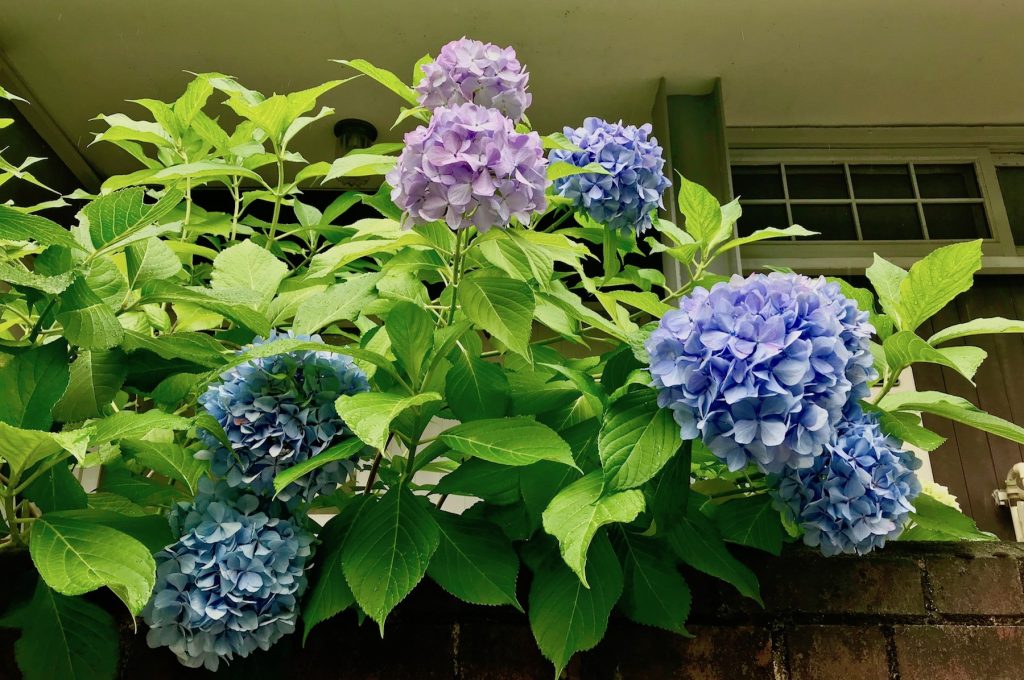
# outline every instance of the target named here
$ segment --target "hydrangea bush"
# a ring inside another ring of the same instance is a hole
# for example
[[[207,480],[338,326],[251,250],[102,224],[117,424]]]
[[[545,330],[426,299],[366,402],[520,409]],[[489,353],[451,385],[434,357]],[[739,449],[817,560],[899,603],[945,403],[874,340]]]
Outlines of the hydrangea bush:
[[[16,658],[27,678],[116,676],[118,635],[114,615],[83,595],[107,587],[148,628],[147,639],[188,666],[213,668],[262,650],[299,627],[306,636],[329,617],[369,618],[386,634],[389,613],[427,577],[465,603],[525,608],[538,646],[559,674],[575,653],[598,643],[614,610],[636,622],[684,634],[690,599],[687,574],[708,569],[750,598],[760,599],[756,577],[728,549],[734,543],[777,554],[791,541],[826,554],[866,554],[893,540],[987,540],[939,489],[920,485],[916,451],[936,449],[943,438],[922,425],[920,414],[935,414],[1023,443],[1024,429],[946,393],[893,391],[901,371],[919,361],[937,363],[971,378],[985,354],[980,348],[945,343],[983,333],[1019,332],[1024,323],[1005,319],[977,320],[922,337],[921,323],[969,287],[981,264],[981,241],[945,245],[905,270],[878,257],[866,273],[874,291],[782,270],[727,278],[708,273],[717,256],[761,239],[814,235],[799,225],[736,236],[741,208],[678,176],[679,225],[658,216],[670,174],[652,128],[592,119],[548,135],[530,128],[528,74],[512,49],[463,39],[416,63],[412,84],[363,60],[342,60],[342,76],[363,73],[399,96],[404,139],[311,164],[290,149],[296,136],[334,112],[317,102],[345,80],[268,97],[221,73],[197,74],[174,103],[139,98],[135,113],[99,116],[96,141],[117,146],[141,164],[140,170],[35,206],[0,206],[0,380],[0,451],[1,549],[27,550],[38,573],[35,589],[1,619],[22,631]],[[311,206],[305,188],[377,175],[380,190],[341,192],[330,205]],[[635,258],[637,252],[661,253],[685,274],[675,282]],[[0,164],[0,179],[35,182],[28,161]],[[212,211],[197,188],[218,188],[231,209]],[[99,488],[83,488],[75,471],[99,467]],[[477,499],[466,512],[454,512],[451,495]],[[358,203],[379,216],[352,219],[347,211]],[[69,225],[53,221],[69,203],[77,213]],[[604,265],[600,276],[584,265],[595,258]]]

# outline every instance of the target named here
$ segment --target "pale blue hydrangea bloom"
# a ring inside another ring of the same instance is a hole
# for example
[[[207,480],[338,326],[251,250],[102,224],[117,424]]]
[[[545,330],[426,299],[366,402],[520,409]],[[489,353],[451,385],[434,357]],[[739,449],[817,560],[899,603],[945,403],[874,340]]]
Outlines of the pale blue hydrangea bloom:
[[[650,134],[653,128],[648,123],[639,127],[607,122],[595,117],[586,118],[581,128],[565,127],[564,134],[582,151],[554,150],[549,154],[552,162],[561,161],[580,167],[597,162],[609,173],[592,173],[574,174],[554,180],[554,193],[573,201],[575,207],[599,223],[613,229],[642,233],[652,226],[652,213],[662,205],[662,195],[671,183],[662,173],[665,163],[662,148]]]
[[[230,486],[246,488],[258,494],[273,495],[273,478],[279,472],[316,455],[346,437],[353,436],[337,413],[334,404],[338,397],[370,390],[367,376],[349,356],[330,352],[298,351],[249,361],[227,371],[200,396],[199,404],[219,422],[231,443],[229,450],[206,431],[200,430],[199,434],[207,448],[196,455],[211,461],[212,472],[225,479]],[[277,497],[283,500],[298,498],[307,501],[345,481],[354,466],[350,461],[334,461],[319,468],[286,487]],[[257,340],[253,345],[291,336],[274,334],[267,340]]]
[[[914,472],[922,463],[910,453],[900,449],[901,443],[883,434],[875,418],[869,414],[859,414],[840,423],[832,440],[810,468],[787,471],[773,481],[776,486],[772,491],[777,508],[802,527],[806,545],[818,547],[826,557],[842,553],[866,554],[899,535],[914,508],[912,504],[922,488]]]
[[[840,293],[838,284],[793,274],[772,273],[738,277],[715,285],[710,291],[699,287],[681,300],[679,309],[667,312],[645,343],[654,384],[659,390],[659,405],[672,409],[684,440],[699,438],[734,471],[754,461],[764,473],[811,466],[830,438],[844,411],[868,393],[868,383],[876,378],[868,341],[873,330],[864,313]]]
[[[296,627],[298,599],[306,586],[304,571],[314,537],[297,522],[286,515],[282,505],[258,498],[204,478],[200,483],[200,490],[193,503],[180,503],[170,515],[171,526],[179,540],[156,555],[157,573],[154,593],[142,614],[148,626],[147,641],[150,647],[168,647],[184,666],[217,670],[220,660],[230,661],[235,655],[244,657],[257,649],[265,650]]]

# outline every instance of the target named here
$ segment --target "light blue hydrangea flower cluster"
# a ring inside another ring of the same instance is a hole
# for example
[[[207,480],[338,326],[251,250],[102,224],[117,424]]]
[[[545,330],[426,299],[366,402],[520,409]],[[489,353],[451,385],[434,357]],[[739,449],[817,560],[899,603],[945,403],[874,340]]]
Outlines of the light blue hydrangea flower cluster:
[[[222,659],[229,661],[235,656],[245,657],[256,649],[266,650],[281,637],[295,630],[298,600],[306,585],[305,568],[314,538],[277,503],[204,479],[193,503],[180,503],[170,516],[171,525],[180,539],[156,555],[157,569],[155,593],[142,614],[149,628],[146,640],[151,647],[167,646],[185,666],[216,671]]]
[[[843,553],[865,554],[884,545],[886,540],[898,536],[914,508],[912,504],[922,488],[914,472],[922,464],[911,453],[901,450],[899,442],[883,434],[873,416],[862,413],[840,423],[833,438],[810,468],[784,471],[776,481],[773,491],[776,507],[804,529],[804,543],[817,547],[827,556]]]
[[[208,448],[196,455],[210,460],[213,473],[224,478],[230,486],[246,488],[258,494],[273,495],[273,478],[281,471],[316,455],[342,438],[352,436],[337,413],[334,404],[339,396],[368,391],[369,385],[366,374],[346,355],[327,352],[299,351],[249,361],[227,371],[200,396],[199,403],[223,428],[232,447],[226,448],[204,429],[198,433]],[[346,479],[353,467],[350,461],[335,461],[321,467],[286,487],[277,497],[282,500],[298,499],[308,501],[320,493],[331,490]],[[267,340],[256,340],[255,346],[291,335],[274,334]]]
[[[554,180],[554,193],[572,201],[575,207],[599,223],[613,229],[642,233],[652,226],[652,212],[663,205],[661,196],[671,183],[662,173],[665,163],[662,148],[650,134],[653,128],[648,123],[639,127],[607,122],[591,116],[578,128],[565,127],[564,135],[582,151],[554,150],[549,154],[551,162],[562,161],[581,168],[595,162],[607,170],[607,174],[595,173],[574,174]]]
[[[754,462],[764,473],[779,473],[785,468],[808,468],[823,450],[848,405],[867,394],[868,382],[876,376],[868,346],[872,328],[853,302],[842,295],[837,284],[792,274],[773,273],[738,277],[715,285],[710,291],[700,287],[680,301],[679,309],[667,312],[646,343],[654,385],[659,389],[659,405],[672,409],[684,439],[699,438],[734,471]]]

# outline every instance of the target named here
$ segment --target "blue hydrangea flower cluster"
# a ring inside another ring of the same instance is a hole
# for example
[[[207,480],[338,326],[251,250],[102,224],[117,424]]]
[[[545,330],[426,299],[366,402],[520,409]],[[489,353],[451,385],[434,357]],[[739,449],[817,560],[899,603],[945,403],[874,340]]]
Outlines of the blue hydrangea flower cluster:
[[[554,180],[554,193],[572,200],[575,207],[599,223],[613,229],[642,233],[652,226],[652,212],[663,205],[661,196],[671,183],[662,173],[665,163],[662,148],[650,134],[653,128],[648,124],[639,127],[607,122],[595,117],[586,118],[581,128],[565,127],[564,134],[582,151],[553,150],[550,155],[551,162],[561,161],[580,167],[597,162],[609,173],[587,173],[571,175]]]
[[[273,495],[273,478],[279,472],[316,455],[344,437],[353,436],[337,413],[334,404],[338,397],[370,390],[367,376],[349,356],[330,352],[298,351],[249,361],[227,371],[198,398],[202,407],[220,423],[231,444],[230,450],[203,429],[199,434],[207,448],[196,456],[211,460],[211,470],[233,487],[243,487],[261,495]],[[277,497],[282,500],[302,499],[307,501],[345,481],[352,469],[350,461],[335,461],[321,467],[286,487]],[[290,335],[273,334],[268,340],[256,340],[255,346]]]
[[[516,132],[514,123],[498,110],[470,104],[436,108],[428,125],[419,127],[405,135],[405,146],[396,165],[386,176],[393,202],[404,211],[403,227],[443,220],[453,231],[473,226],[483,233],[493,227],[507,227],[512,218],[528,224],[531,213],[544,210],[547,203],[545,190],[549,183],[546,176],[547,165],[540,138],[535,132],[524,134]]]
[[[831,438],[836,425],[859,398],[867,395],[868,382],[876,378],[869,349],[869,338],[873,329],[855,303],[842,295],[837,284],[793,274],[773,273],[738,277],[715,285],[710,291],[699,287],[680,301],[679,309],[667,312],[646,342],[654,385],[659,389],[659,405],[672,409],[684,440],[699,438],[734,471],[754,462],[766,474],[811,467]]]
[[[180,539],[156,555],[157,575],[154,594],[142,614],[149,628],[146,642],[152,647],[168,646],[184,666],[216,671],[221,660],[230,661],[235,655],[244,657],[257,649],[267,650],[274,642],[295,629],[298,600],[307,584],[304,571],[314,537],[298,523],[284,515],[279,503],[274,513],[268,501],[204,479],[200,483],[200,491],[192,503],[182,503],[170,514],[171,525]]]
[[[462,37],[443,46],[436,60],[421,67],[424,75],[415,88],[419,96],[419,103],[429,109],[471,103],[497,110],[514,121],[519,121],[533,99],[527,91],[529,76],[518,60],[514,49]]]
[[[776,507],[804,529],[804,543],[817,547],[827,556],[843,553],[865,554],[899,535],[914,508],[912,504],[922,488],[914,472],[922,463],[910,453],[899,449],[901,443],[881,433],[875,417],[861,413],[840,423],[832,439],[811,467],[798,470],[787,470],[775,481],[776,485],[772,492]]]

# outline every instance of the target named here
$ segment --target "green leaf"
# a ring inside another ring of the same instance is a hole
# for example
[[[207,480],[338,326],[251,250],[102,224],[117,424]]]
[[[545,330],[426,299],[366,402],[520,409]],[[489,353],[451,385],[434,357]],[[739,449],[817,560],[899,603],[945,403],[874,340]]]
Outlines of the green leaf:
[[[548,555],[536,566],[530,592],[528,613],[532,631],[541,651],[554,664],[557,678],[575,653],[592,648],[604,637],[611,611],[623,591],[623,573],[608,539],[602,535],[597,538],[592,546],[587,575],[591,588],[586,588],[578,577],[564,565],[557,555]]]
[[[51,413],[54,406],[61,398],[70,383],[66,343],[58,341],[42,346],[34,347],[14,356],[0,368],[0,422],[29,429],[48,430],[52,422]]]
[[[609,489],[623,490],[637,487],[654,477],[675,454],[681,442],[679,430],[670,410],[659,408],[655,390],[638,390],[627,394],[611,404],[602,424],[598,445],[605,481]]]
[[[887,434],[926,451],[935,450],[945,442],[946,438],[922,426],[920,416],[916,414],[903,412],[888,413],[880,411],[879,418],[879,423],[883,431]]]
[[[806,237],[818,235],[820,233],[811,231],[799,225],[794,225],[784,228],[777,228],[771,227],[757,230],[747,236],[729,240],[724,243],[716,250],[716,254],[720,254],[737,247],[765,240],[779,238],[786,238],[794,236]]]
[[[382,451],[386,444],[392,421],[408,409],[424,404],[442,400],[441,395],[431,392],[408,396],[382,392],[365,392],[352,395],[344,395],[338,398],[335,404],[338,414],[359,439],[376,449]]]
[[[40,216],[25,213],[5,205],[0,205],[0,239],[14,241],[31,241],[43,246],[51,246],[55,245],[72,249],[85,250],[82,246],[77,242],[71,232],[58,224]]]
[[[714,520],[723,538],[728,541],[742,545],[757,548],[777,556],[781,552],[783,541],[783,529],[779,513],[772,506],[772,499],[767,494],[733,499],[715,507]]]
[[[458,299],[465,314],[473,323],[486,330],[512,350],[528,359],[530,355],[529,343],[535,307],[535,300],[530,286],[524,282],[485,274],[466,277],[458,286]]]
[[[703,250],[707,252],[719,231],[722,221],[722,214],[721,207],[717,199],[706,189],[700,185],[691,181],[679,174],[680,182],[678,197],[679,210],[685,218],[684,227],[697,243],[701,244]]]
[[[196,459],[192,452],[175,443],[152,442],[139,439],[127,439],[121,438],[120,445],[122,455],[129,460],[134,460],[146,467],[166,477],[182,482],[192,495],[197,492],[199,479],[206,474],[208,466],[202,461]]]
[[[400,367],[404,369],[414,385],[420,384],[425,363],[433,347],[434,320],[423,308],[408,302],[399,302],[390,311],[385,322],[385,328],[391,341],[391,349],[395,356]]]
[[[980,240],[951,244],[937,249],[912,266],[907,277],[900,283],[899,298],[901,329],[911,331],[940,310],[958,295],[970,289],[973,283],[973,275],[981,268],[982,244]]]
[[[70,366],[70,380],[66,391],[53,409],[53,414],[56,419],[63,422],[76,422],[102,415],[102,410],[110,404],[124,382],[127,371],[124,354],[116,350],[82,350]]]
[[[137,304],[164,303],[188,303],[208,310],[227,318],[259,335],[266,337],[271,330],[269,322],[266,317],[245,305],[221,300],[205,289],[191,289],[165,281],[151,281],[142,286],[142,296]]]
[[[333,60],[340,64],[348,66],[375,80],[389,89],[414,106],[418,104],[418,97],[415,91],[407,85],[395,74],[387,70],[376,67],[361,58],[353,60]]]
[[[214,260],[211,278],[211,287],[216,290],[226,290],[237,289],[250,290],[259,293],[265,305],[272,298],[281,282],[288,274],[288,266],[276,258],[267,250],[258,246],[249,239],[236,244],[220,252]]]
[[[548,149],[555,149],[576,152],[581,152],[582,148],[571,142],[565,134],[560,132],[556,132],[541,137],[543,148]]]
[[[26,287],[55,295],[64,291],[73,281],[75,275],[71,272],[66,272],[53,276],[46,276],[0,261],[0,281],[6,282],[15,286]]]
[[[291,483],[316,469],[334,461],[350,459],[361,451],[364,447],[364,443],[359,438],[351,437],[314,455],[307,459],[276,474],[273,481],[276,495]]]
[[[38,462],[57,456],[63,452],[72,453],[79,461],[84,457],[91,430],[77,430],[61,433],[54,433],[36,430],[20,429],[0,422],[0,458],[9,464],[8,478],[20,478],[21,474]]]
[[[342,549],[342,566],[345,577],[359,606],[379,625],[382,635],[385,619],[390,612],[421,580],[440,541],[438,525],[431,516],[424,499],[415,496],[403,486],[392,488],[381,498],[356,518]]]
[[[79,482],[66,464],[57,463],[32,482],[24,491],[24,496],[33,502],[44,513],[63,510],[84,509],[87,505],[87,495]]]
[[[139,615],[150,597],[155,583],[155,563],[148,548],[137,540],[117,530],[78,519],[64,517],[62,513],[48,513],[33,522],[30,538],[30,555],[43,580],[54,590],[65,595],[79,595],[107,586],[124,602],[133,615]]]
[[[621,531],[617,543],[620,549],[625,587],[619,606],[630,619],[640,624],[652,626],[682,635],[689,635],[684,626],[690,611],[691,595],[687,582],[677,568],[674,559],[667,555],[662,545],[652,539]]]
[[[150,206],[144,203],[145,189],[141,187],[134,187],[107,194],[96,199],[82,209],[81,214],[88,222],[88,231],[93,246],[97,249],[127,245],[145,228],[157,222],[175,208],[181,200],[182,192],[175,190],[168,190],[160,200]]]
[[[438,525],[440,541],[427,570],[429,576],[451,594],[471,604],[492,605],[509,604],[522,611],[516,596],[516,582],[519,566],[519,559],[509,540],[491,522],[435,511],[434,515]]]
[[[585,586],[589,587],[586,576],[587,555],[592,539],[599,528],[610,523],[627,523],[636,518],[645,507],[643,493],[633,490],[603,495],[603,478],[600,471],[593,471],[561,490],[553,499],[543,514],[543,524],[545,531],[559,540],[561,554],[566,563],[579,577]]]
[[[542,460],[558,462],[576,468],[569,445],[552,429],[528,417],[503,418],[479,420],[461,424],[447,430],[439,436],[440,440],[452,450],[496,463],[514,466],[523,466]]]
[[[155,237],[132,243],[125,252],[129,286],[133,289],[148,281],[173,278],[182,268],[180,260],[175,253],[161,240]]]
[[[691,502],[690,512],[666,531],[667,541],[678,557],[693,568],[720,579],[732,585],[743,595],[761,603],[759,588],[756,575],[729,553],[717,530],[707,518],[694,508]]]
[[[998,539],[993,535],[979,530],[974,521],[953,507],[946,505],[926,494],[920,494],[914,501],[914,511],[910,516],[908,526],[898,538],[902,541],[955,541],[959,540],[978,541],[992,541]]]
[[[547,179],[553,181],[568,176],[582,174],[610,174],[608,170],[599,163],[593,162],[581,167],[562,161],[556,161],[548,165],[547,172]]]
[[[21,629],[21,635],[13,647],[18,666],[25,680],[113,680],[117,674],[118,660],[118,635],[113,618],[105,610],[83,598],[59,595],[39,580],[29,605],[17,613],[17,624]]]
[[[56,317],[57,322],[63,326],[65,335],[70,343],[89,349],[108,349],[120,343],[124,336],[124,331],[113,311],[95,292],[90,289],[83,277],[78,276],[74,282],[61,296],[60,310]]]
[[[365,307],[376,298],[375,287],[381,276],[378,272],[356,275],[343,282],[330,286],[322,292],[314,294],[301,303],[295,313],[293,328],[297,334],[313,334],[339,321],[354,321]]]
[[[987,355],[984,351],[973,347],[958,347],[956,352],[948,353],[936,349],[911,331],[899,331],[884,340],[883,345],[889,370],[896,375],[912,363],[924,362],[942,365],[957,371],[970,382],[978,366]]]
[[[142,543],[150,553],[154,554],[175,542],[178,537],[173,535],[166,517],[161,514],[144,513],[140,514],[126,515],[119,512],[105,509],[88,508],[60,512],[60,517],[77,520],[110,528],[127,535]],[[95,494],[87,494],[90,498]]]
[[[104,468],[99,487],[101,492],[119,495],[140,506],[159,506],[164,508],[172,506],[176,502],[188,500],[188,496],[181,490],[175,487],[159,481],[135,474],[123,467],[108,466]],[[96,494],[89,494],[90,498]]]
[[[216,339],[204,333],[186,332],[167,333],[156,336],[127,329],[121,347],[128,352],[139,350],[150,351],[164,359],[185,359],[200,365],[213,368],[222,365],[227,359],[224,353],[224,348]]]
[[[1024,443],[1024,428],[979,409],[966,399],[934,391],[891,393],[885,396],[877,406],[886,411],[907,411],[929,413],[953,420],[1019,443]]]
[[[323,180],[325,182],[341,177],[356,177],[380,175],[386,174],[394,167],[398,160],[396,156],[364,154],[352,154],[336,159],[331,165],[329,170]]]
[[[975,335],[1013,333],[1024,333],[1024,321],[998,317],[974,319],[961,324],[957,324],[938,331],[927,340],[929,344],[935,346],[958,338]]]
[[[166,413],[154,409],[144,412],[122,411],[89,424],[94,428],[93,444],[98,445],[121,439],[138,439],[157,429],[179,430],[187,430],[190,426],[192,421],[183,417]]]
[[[908,276],[908,272],[875,254],[873,263],[865,272],[874,289],[883,310],[899,327],[903,328],[901,317],[900,300],[900,290],[902,283]]]
[[[510,387],[505,373],[500,364],[487,361],[473,354],[469,354],[463,347],[459,347],[451,368],[447,373],[445,387],[445,396],[449,406],[457,419],[463,422],[504,416],[508,412]]]
[[[685,515],[688,505],[690,488],[694,441],[683,441],[678,452],[644,488],[647,501],[648,513],[652,520],[653,527],[659,535]]]
[[[374,505],[374,499],[367,496],[355,496],[340,512],[328,521],[318,535],[321,544],[317,554],[317,561],[320,565],[315,578],[302,606],[301,611],[303,623],[303,645],[314,626],[334,616],[354,604],[355,599],[343,573],[342,566],[342,556],[346,538],[351,528],[362,512]]]
[[[434,487],[433,492],[437,494],[452,494],[478,497],[496,505],[506,505],[520,502],[520,481],[519,470],[503,465],[476,458],[468,458],[454,470],[445,475]]]

